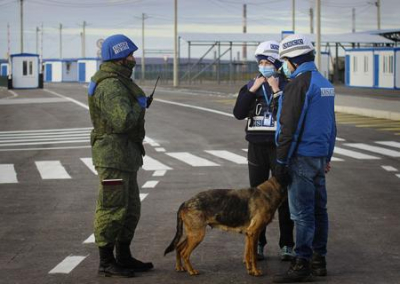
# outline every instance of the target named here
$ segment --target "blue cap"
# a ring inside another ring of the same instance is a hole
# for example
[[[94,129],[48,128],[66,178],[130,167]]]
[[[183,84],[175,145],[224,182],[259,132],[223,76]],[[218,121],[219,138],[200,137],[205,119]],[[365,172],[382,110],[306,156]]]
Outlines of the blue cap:
[[[118,35],[113,35],[109,37],[104,41],[102,45],[101,54],[103,61],[119,60],[127,57],[139,48],[126,36],[121,34],[116,34]]]

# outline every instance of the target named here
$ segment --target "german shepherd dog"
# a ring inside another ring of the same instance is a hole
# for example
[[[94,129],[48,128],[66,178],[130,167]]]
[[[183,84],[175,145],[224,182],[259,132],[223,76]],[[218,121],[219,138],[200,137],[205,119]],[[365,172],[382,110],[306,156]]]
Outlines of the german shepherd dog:
[[[193,268],[189,259],[192,252],[201,242],[205,238],[207,224],[212,228],[218,228],[227,231],[232,231],[246,234],[245,241],[244,262],[249,275],[259,276],[263,273],[257,268],[256,257],[256,246],[261,230],[272,221],[275,211],[287,196],[287,192],[277,181],[274,176],[255,188],[251,188],[235,190],[231,189],[212,189],[207,191],[201,192],[181,205],[177,213],[177,229],[176,234],[170,245],[165,249],[164,256],[168,253],[176,249],[176,271],[183,271],[187,270],[190,275],[196,275],[200,273]],[[185,237],[182,241],[183,229],[183,224],[185,228]],[[181,259],[183,259],[184,267],[182,264]]]

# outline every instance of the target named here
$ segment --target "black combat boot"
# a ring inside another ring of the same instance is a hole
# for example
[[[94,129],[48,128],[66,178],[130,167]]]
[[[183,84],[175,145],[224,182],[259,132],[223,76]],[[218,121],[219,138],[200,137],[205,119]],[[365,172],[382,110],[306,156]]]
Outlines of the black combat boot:
[[[122,267],[131,269],[135,271],[136,272],[145,272],[153,268],[154,267],[152,263],[150,262],[145,263],[138,260],[132,257],[130,250],[130,244],[128,243],[117,242],[116,245],[116,260],[118,265]]]
[[[273,281],[275,283],[286,283],[307,282],[312,281],[312,274],[310,262],[305,259],[297,258],[292,261],[292,262],[288,270],[285,274],[279,275],[274,276]]]
[[[99,276],[110,277],[116,277],[127,278],[134,277],[134,274],[135,275],[133,270],[122,267],[117,264],[113,254],[114,246],[112,245],[107,245],[109,246],[99,247],[100,261],[100,263],[98,273]]]
[[[319,255],[318,253],[314,253],[312,258],[312,262],[311,266],[312,270],[312,274],[316,276],[326,276],[327,274],[326,264],[326,260],[324,256]]]

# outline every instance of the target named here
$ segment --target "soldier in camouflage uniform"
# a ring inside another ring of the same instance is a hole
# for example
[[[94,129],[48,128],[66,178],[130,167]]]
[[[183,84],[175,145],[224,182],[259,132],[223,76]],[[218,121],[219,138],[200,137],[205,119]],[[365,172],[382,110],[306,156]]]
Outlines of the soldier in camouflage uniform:
[[[93,128],[91,135],[91,140],[93,163],[99,175],[100,183],[94,223],[96,244],[99,248],[100,258],[99,275],[110,277],[133,277],[135,271],[146,271],[153,268],[152,263],[144,263],[131,257],[130,246],[140,215],[141,205],[137,180],[137,172],[143,163],[144,149],[142,143],[145,135],[144,122],[145,110],[150,103],[141,88],[131,80],[132,70],[136,63],[132,53],[138,49],[130,39],[123,35],[114,35],[105,40],[102,47],[102,55],[103,61],[98,72],[91,79],[88,92],[89,96],[89,107]],[[116,247],[116,259],[113,252]]]

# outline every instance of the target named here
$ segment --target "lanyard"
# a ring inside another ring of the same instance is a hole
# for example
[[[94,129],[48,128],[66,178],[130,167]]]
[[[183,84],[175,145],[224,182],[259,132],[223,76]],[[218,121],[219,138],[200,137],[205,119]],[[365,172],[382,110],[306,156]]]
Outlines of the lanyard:
[[[268,107],[269,107],[273,97],[271,94],[270,98],[269,100],[265,89],[264,84],[262,84],[262,88],[265,99]]]

